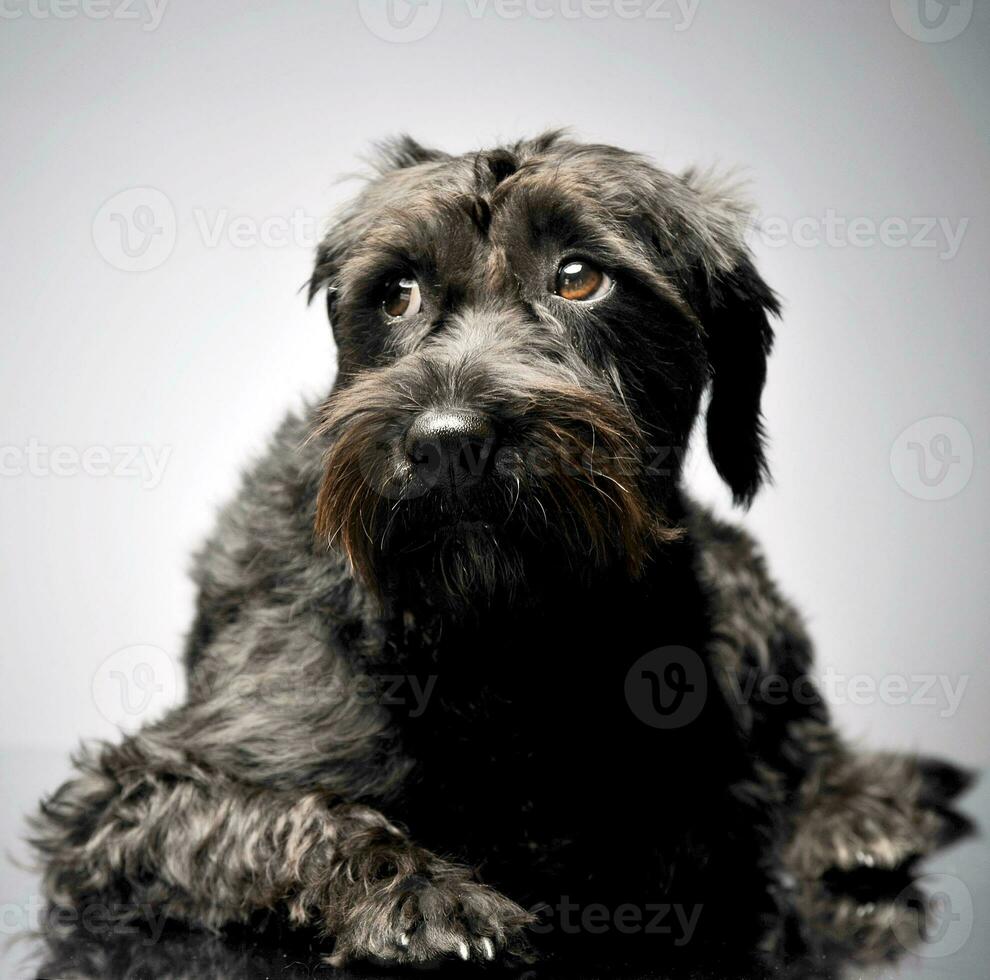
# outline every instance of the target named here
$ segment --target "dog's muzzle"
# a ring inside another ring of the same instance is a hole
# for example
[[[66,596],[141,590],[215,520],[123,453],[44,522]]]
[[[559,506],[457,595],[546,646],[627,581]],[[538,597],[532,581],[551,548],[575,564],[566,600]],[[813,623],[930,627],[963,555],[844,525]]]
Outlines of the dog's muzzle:
[[[462,599],[514,590],[544,562],[579,574],[621,563],[638,576],[654,543],[668,533],[662,511],[635,464],[645,456],[644,436],[629,408],[596,373],[574,360],[564,363],[492,343],[496,346],[443,357],[437,349],[405,357],[383,368],[367,371],[331,393],[316,436],[328,440],[315,518],[316,533],[330,545],[341,547],[358,577],[374,590],[403,575]]]

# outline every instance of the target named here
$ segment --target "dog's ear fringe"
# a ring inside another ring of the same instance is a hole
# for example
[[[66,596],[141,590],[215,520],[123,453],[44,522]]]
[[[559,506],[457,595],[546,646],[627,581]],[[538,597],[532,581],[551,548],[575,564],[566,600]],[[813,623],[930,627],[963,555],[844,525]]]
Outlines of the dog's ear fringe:
[[[375,172],[380,175],[425,163],[452,159],[449,153],[424,146],[407,134],[398,134],[373,143],[373,156],[370,161]]]
[[[306,300],[307,306],[312,304],[315,297],[325,286],[328,290],[328,306],[332,305],[332,294],[335,290],[332,281],[336,263],[322,244],[318,250],[314,270],[310,278],[302,285],[301,290],[306,290]]]
[[[510,151],[517,155],[529,156],[542,154],[557,147],[571,139],[571,132],[566,126],[547,130],[534,137],[517,141],[510,147]]]
[[[720,203],[732,209],[747,213],[752,212],[754,205],[749,195],[750,187],[750,180],[742,167],[723,167],[715,163],[705,167],[693,165],[681,172],[681,179],[708,203]]]
[[[740,168],[726,169],[713,165],[706,168],[691,167],[680,175],[681,180],[695,198],[694,207],[690,208],[691,231],[696,238],[705,272],[711,278],[729,273],[748,257],[747,238],[756,214],[756,208],[749,195],[750,181]]]

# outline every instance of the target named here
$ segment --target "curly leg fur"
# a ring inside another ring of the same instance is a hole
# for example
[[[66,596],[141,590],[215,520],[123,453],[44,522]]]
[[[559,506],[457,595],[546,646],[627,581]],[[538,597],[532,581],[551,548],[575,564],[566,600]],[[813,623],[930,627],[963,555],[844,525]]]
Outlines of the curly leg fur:
[[[374,809],[335,801],[322,792],[294,794],[241,784],[186,759],[181,751],[152,745],[140,737],[84,754],[77,760],[79,774],[46,800],[36,821],[34,844],[46,860],[44,888],[53,904],[78,907],[89,901],[105,903],[119,920],[135,919],[148,909],[213,929],[247,920],[256,912],[282,908],[292,924],[312,926],[336,940],[334,963],[358,956],[405,962],[426,962],[449,956],[490,960],[507,949],[522,950],[521,930],[530,917],[519,907],[473,878],[470,872],[418,847]]]
[[[816,878],[831,870],[850,871],[864,867],[890,871],[908,866],[968,832],[969,822],[950,808],[951,801],[969,785],[970,775],[948,764],[901,754],[841,752],[823,759],[801,785],[796,828],[783,857],[786,868],[798,878]]]

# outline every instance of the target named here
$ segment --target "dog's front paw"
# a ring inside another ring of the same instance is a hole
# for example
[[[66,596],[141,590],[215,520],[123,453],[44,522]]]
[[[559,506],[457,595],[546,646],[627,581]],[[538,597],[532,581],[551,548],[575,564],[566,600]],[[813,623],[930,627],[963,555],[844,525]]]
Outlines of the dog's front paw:
[[[521,907],[490,887],[473,880],[460,870],[439,875],[415,874],[397,878],[369,890],[340,916],[334,929],[335,945],[329,961],[335,967],[354,959],[424,965],[450,960],[488,962],[498,959],[525,959],[530,955],[524,929],[535,918]]]

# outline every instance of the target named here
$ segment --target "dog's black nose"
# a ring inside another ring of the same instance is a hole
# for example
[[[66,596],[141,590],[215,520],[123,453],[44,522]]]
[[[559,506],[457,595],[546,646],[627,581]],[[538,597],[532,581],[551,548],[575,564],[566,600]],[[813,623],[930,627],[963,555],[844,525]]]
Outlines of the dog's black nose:
[[[496,434],[492,421],[484,414],[470,409],[431,409],[417,417],[408,430],[405,442],[406,453],[419,478],[426,486],[447,489],[462,489],[477,483],[484,476],[495,448]]]

